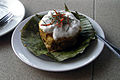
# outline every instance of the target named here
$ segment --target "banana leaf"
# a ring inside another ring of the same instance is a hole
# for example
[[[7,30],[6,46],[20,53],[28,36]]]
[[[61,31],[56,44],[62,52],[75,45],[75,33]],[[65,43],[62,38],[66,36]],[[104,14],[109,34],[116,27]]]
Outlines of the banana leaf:
[[[64,6],[65,10],[66,11],[70,12],[66,4],[64,2]]]
[[[92,26],[90,22],[85,16],[81,15],[80,15],[76,12],[72,12],[72,13],[76,18],[80,20],[80,25],[81,23],[82,30],[80,34],[78,39],[79,39],[78,45],[75,45],[77,46],[69,50],[58,52],[50,52],[52,53],[48,52],[48,51],[45,46],[39,34],[39,29],[38,24],[39,20],[43,17],[43,15],[41,16],[42,15],[37,15],[31,18],[26,24],[21,31],[21,39],[24,46],[35,55],[38,56],[42,55],[43,54],[48,56],[58,61],[63,61],[70,58],[74,57],[79,54],[84,52],[84,50],[88,47],[91,42],[91,41],[96,39],[95,36],[95,31]]]
[[[48,52],[45,46],[44,45],[44,44],[41,39],[39,32],[39,29],[38,24],[39,20],[43,17],[43,15],[39,16],[37,15],[33,17],[25,24],[26,25],[22,28],[21,33],[21,39],[23,44],[26,48],[37,56],[41,55],[42,54],[47,54]]]

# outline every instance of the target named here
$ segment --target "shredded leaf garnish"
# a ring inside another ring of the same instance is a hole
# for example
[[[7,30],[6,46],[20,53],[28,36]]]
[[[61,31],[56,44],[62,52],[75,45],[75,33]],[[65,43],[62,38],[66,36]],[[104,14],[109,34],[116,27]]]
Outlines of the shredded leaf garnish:
[[[43,21],[45,24],[41,24],[41,26],[48,26],[53,24],[54,22],[57,27],[62,27],[64,25],[69,24],[70,26],[70,19],[68,15],[66,18],[65,14],[63,14],[59,12],[58,12],[55,10],[54,10],[56,14],[57,15],[53,15],[52,13],[52,18],[49,19],[51,19],[51,23],[47,24],[44,22],[46,21]]]

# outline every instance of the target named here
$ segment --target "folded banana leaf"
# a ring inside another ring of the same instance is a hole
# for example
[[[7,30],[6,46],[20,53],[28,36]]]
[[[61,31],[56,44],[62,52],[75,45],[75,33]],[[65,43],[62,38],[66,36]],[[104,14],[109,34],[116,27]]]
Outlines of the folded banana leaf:
[[[76,12],[72,12],[72,13],[76,18],[80,20],[80,25],[81,23],[82,30],[80,34],[78,39],[79,39],[78,45],[75,45],[77,46],[69,50],[58,52],[50,52],[52,53],[48,52],[48,51],[45,46],[39,34],[39,29],[38,25],[39,19],[40,21],[43,16],[44,15],[37,15],[31,18],[25,25],[21,31],[21,39],[24,46],[35,55],[38,56],[42,55],[43,54],[48,56],[58,61],[63,61],[70,58],[74,57],[79,54],[84,52],[84,50],[88,47],[92,40],[96,39],[95,36],[95,31],[92,26],[90,22],[85,16],[81,15],[80,15]]]
[[[43,15],[39,16],[37,15],[33,17],[25,24],[26,25],[22,28],[21,33],[21,39],[23,44],[26,48],[37,56],[41,55],[42,54],[47,54],[48,52],[45,46],[44,45],[44,44],[41,39],[39,32],[39,29],[38,24],[39,20],[43,17]]]

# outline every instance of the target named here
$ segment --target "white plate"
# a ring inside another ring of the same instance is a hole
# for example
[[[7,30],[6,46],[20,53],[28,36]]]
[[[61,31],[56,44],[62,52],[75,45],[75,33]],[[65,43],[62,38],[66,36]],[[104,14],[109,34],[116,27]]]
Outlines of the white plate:
[[[14,16],[13,16],[12,20],[5,25],[0,27],[0,36],[4,35],[14,29],[18,24],[24,17],[25,13],[25,9],[22,3],[18,0],[0,0],[0,18],[1,18],[10,11]]]
[[[26,48],[27,47],[24,47],[21,41],[21,33],[20,31],[26,23],[30,20],[32,16],[29,17],[20,23],[16,28],[13,33],[11,43],[12,43],[12,47],[15,53],[22,61],[31,66],[35,68],[42,69],[40,70],[51,71],[58,72],[71,70],[79,68],[84,66],[91,62],[98,57],[98,56],[101,52],[104,46],[104,43],[99,40],[95,43],[90,46],[84,54],[78,57],[65,62],[56,62],[46,61],[35,56],[29,52]],[[103,37],[104,37],[104,33],[100,26],[92,19],[89,17],[85,15],[90,21],[95,29],[97,33]],[[38,14],[45,14],[46,12],[46,11],[45,12],[41,12]]]

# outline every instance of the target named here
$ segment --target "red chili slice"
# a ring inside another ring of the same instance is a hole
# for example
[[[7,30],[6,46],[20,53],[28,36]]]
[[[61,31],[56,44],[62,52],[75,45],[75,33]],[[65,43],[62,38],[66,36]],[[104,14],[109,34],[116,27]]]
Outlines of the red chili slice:
[[[66,14],[61,14],[61,18],[62,17]]]
[[[56,14],[58,14],[56,10],[54,10]]]
[[[59,20],[61,21],[61,22],[65,19],[63,18]]]
[[[50,24],[41,24],[41,26],[48,26],[52,24]]]

